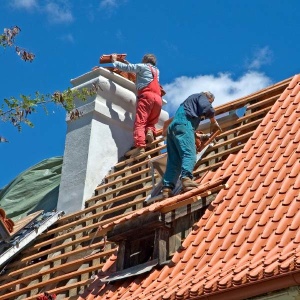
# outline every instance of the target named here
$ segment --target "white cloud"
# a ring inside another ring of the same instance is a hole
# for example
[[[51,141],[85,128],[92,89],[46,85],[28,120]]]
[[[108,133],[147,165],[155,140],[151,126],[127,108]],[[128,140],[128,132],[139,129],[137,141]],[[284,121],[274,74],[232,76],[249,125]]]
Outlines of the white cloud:
[[[68,33],[70,34],[66,34],[62,36],[61,35],[61,40],[62,40],[66,42],[72,43],[72,45],[75,41],[75,40],[72,34]]]
[[[113,8],[118,6],[117,1],[115,0],[102,0],[100,3],[100,7],[109,8]]]
[[[127,2],[127,0],[101,0],[99,6],[100,10],[102,9],[106,9],[107,11],[111,13],[115,11],[115,9],[119,8],[119,7]]]
[[[221,73],[216,76],[214,75],[200,75],[196,77],[188,77],[184,76],[176,78],[172,83],[163,85],[166,92],[164,98],[169,103],[164,107],[170,114],[172,117],[180,104],[190,95],[194,93],[198,93],[204,91],[211,91],[215,96],[215,100],[213,104],[215,107],[226,103],[250,94],[272,84],[271,79],[264,74],[259,72],[250,71],[239,77],[241,78],[234,79],[230,73]]]
[[[37,0],[14,0],[10,2],[10,5],[15,8],[31,10],[38,7],[38,5]]]
[[[53,1],[50,1],[45,5],[44,9],[48,16],[49,21],[55,23],[68,23],[73,21],[73,16],[71,11],[66,4],[68,3],[66,2],[61,4]]]
[[[258,70],[262,65],[270,64],[272,60],[273,53],[272,52],[268,46],[265,46],[265,47],[258,49],[255,51],[254,56],[250,62],[248,62],[248,66],[246,66],[250,69],[254,69]]]
[[[51,23],[69,23],[74,20],[72,12],[70,8],[69,1],[67,0],[54,0],[42,1],[38,2],[38,0],[13,0],[9,3],[13,8],[27,10],[27,11],[36,12],[42,14],[46,14],[48,18]]]

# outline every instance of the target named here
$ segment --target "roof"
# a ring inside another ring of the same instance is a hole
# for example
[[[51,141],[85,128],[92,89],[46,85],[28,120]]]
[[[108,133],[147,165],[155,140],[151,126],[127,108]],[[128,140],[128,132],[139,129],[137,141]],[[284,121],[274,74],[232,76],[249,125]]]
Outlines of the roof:
[[[147,157],[160,155],[165,149],[164,138],[159,135],[145,154],[135,159],[124,157],[112,170],[95,190],[95,196],[87,200],[85,209],[76,213],[62,217],[44,233],[37,238],[30,248],[23,251],[2,270],[0,278],[0,299],[35,299],[38,294],[48,291],[66,299],[151,299],[187,299],[193,297],[201,299],[239,299],[285,287],[299,284],[299,221],[300,201],[299,197],[300,179],[298,174],[300,154],[299,144],[300,106],[300,74],[267,88],[216,108],[217,115],[246,106],[245,115],[222,126],[224,130],[217,143],[206,151],[193,173],[200,185],[198,189],[143,208],[143,202],[152,189],[152,178]],[[105,284],[102,279],[115,272],[116,245],[105,238],[107,231],[117,225],[155,210],[165,212],[201,199],[212,192],[214,196],[204,214],[194,225],[192,229],[167,265],[139,275]],[[158,174],[154,174],[155,180],[159,179]]]
[[[299,228],[300,212],[300,97],[300,76],[295,76],[285,91],[274,104],[242,149],[235,156],[228,157],[218,171],[201,178],[201,185],[195,190],[150,206],[106,225],[108,228],[120,223],[155,210],[165,210],[171,203],[183,201],[204,191],[219,178],[229,177],[227,183],[230,187],[221,190],[174,256],[169,264],[160,270],[155,270],[146,275],[105,286],[100,279],[96,280],[93,286],[101,289],[95,295],[91,292],[89,300],[98,295],[97,299],[189,299],[194,297],[206,299],[225,299],[222,291],[231,292],[227,299],[241,299],[241,287],[246,286],[248,295],[244,293],[243,298],[257,295],[257,290],[249,289],[249,285],[264,282],[265,286],[258,289],[260,293],[271,291],[299,283],[300,273],[300,232]],[[287,280],[282,278],[288,274],[293,274],[294,279]]]

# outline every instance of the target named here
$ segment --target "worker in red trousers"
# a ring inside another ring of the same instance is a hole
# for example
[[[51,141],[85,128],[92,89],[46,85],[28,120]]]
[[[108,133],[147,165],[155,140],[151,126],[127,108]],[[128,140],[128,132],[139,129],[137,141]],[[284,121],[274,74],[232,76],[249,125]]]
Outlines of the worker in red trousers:
[[[133,134],[135,150],[132,155],[132,158],[145,153],[146,142],[153,142],[156,131],[155,126],[157,124],[160,114],[162,106],[161,88],[159,82],[159,71],[156,65],[156,57],[152,54],[145,54],[141,63],[134,64],[117,61],[117,54],[112,54],[112,60],[114,67],[123,71],[136,74],[137,101],[136,108],[136,114],[134,124],[134,130]]]

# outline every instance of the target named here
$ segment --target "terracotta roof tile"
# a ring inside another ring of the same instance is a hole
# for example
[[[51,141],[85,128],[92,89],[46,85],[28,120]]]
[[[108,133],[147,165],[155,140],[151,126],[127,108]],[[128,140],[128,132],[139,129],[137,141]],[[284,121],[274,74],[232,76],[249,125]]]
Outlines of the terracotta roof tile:
[[[11,234],[14,230],[14,228],[15,224],[12,219],[11,219],[6,216],[6,212],[1,208],[0,209],[0,220],[1,224],[0,225],[2,229],[0,232],[4,232],[3,233],[4,236],[2,237],[0,233],[0,242],[2,238],[4,239],[2,240],[9,238]]]
[[[300,183],[300,158],[299,135],[300,120],[293,99],[299,99],[299,83],[300,76],[295,76],[256,131],[243,148],[237,155],[228,157],[223,166],[219,168],[223,173],[230,176],[228,182],[231,186],[226,190],[222,190],[211,204],[211,209],[206,211],[195,228],[182,244],[182,249],[173,256],[172,263],[164,267],[160,272],[155,271],[158,279],[148,280],[143,293],[143,299],[176,299],[185,299],[192,296],[207,295],[214,292],[221,291],[248,283],[255,282],[300,269],[299,253],[300,249],[299,221],[300,217],[300,199],[299,195]],[[214,177],[215,173],[206,173],[206,179],[202,178],[202,183]],[[133,299],[130,293],[126,293],[126,299]],[[298,265],[294,263],[296,253],[298,258]],[[124,294],[119,293],[119,298],[124,299]]]

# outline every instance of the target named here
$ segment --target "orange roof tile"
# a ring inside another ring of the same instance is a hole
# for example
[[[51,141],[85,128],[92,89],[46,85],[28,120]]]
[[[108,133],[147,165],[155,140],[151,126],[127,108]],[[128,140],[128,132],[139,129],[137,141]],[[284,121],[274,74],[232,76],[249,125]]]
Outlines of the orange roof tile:
[[[300,130],[300,75],[296,75],[254,132],[252,136],[238,154],[229,156],[219,169],[217,179],[211,171],[203,176],[199,189],[151,205],[105,226],[109,227],[146,213],[163,209],[167,206],[201,193],[223,179],[228,177],[229,188],[221,191],[213,201],[173,257],[170,263],[160,270],[156,269],[150,273],[108,285],[97,294],[99,299],[156,299],[217,299],[239,299],[252,296],[259,292],[250,285],[264,282],[258,287],[260,293],[287,287],[296,284],[300,277],[300,232],[299,228],[300,212]],[[99,279],[93,283],[102,285]],[[293,273],[293,278],[287,276]]]

